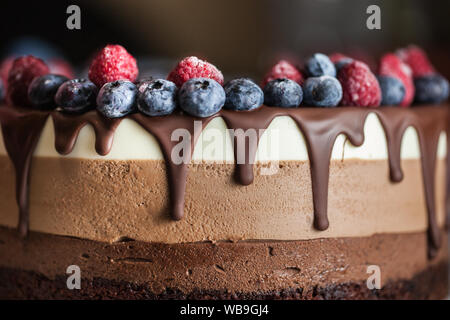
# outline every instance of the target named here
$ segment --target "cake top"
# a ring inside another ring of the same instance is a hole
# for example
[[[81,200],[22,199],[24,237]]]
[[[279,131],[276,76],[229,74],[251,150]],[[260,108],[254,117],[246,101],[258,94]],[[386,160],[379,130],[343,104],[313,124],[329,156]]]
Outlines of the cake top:
[[[448,81],[437,72],[422,49],[413,45],[381,56],[376,74],[363,62],[339,53],[328,55],[317,53],[306,59],[303,67],[297,67],[285,60],[278,61],[267,73],[259,86],[249,78],[234,79],[224,84],[224,78],[220,70],[212,64],[196,57],[187,57],[181,60],[168,75],[166,79],[138,78],[139,72],[136,59],[121,45],[107,45],[92,60],[89,70],[89,79],[69,78],[63,75],[50,72],[50,68],[41,59],[31,56],[20,57],[5,66],[1,73],[8,73],[7,79],[0,80],[0,97],[5,96],[8,104],[38,110],[56,110],[71,114],[80,114],[96,108],[105,118],[119,118],[138,112],[151,117],[168,115],[175,112],[182,112],[202,119],[216,114],[223,108],[236,111],[251,111],[264,105],[286,108],[311,107],[320,108],[332,108],[340,106],[351,106],[375,108],[381,105],[407,107],[413,104],[438,104],[448,99],[449,91]]]

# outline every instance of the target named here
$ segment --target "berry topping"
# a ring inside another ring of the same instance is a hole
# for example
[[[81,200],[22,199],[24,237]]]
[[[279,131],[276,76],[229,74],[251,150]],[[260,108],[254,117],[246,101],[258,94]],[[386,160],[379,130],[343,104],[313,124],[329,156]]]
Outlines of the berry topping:
[[[346,65],[353,61],[353,59],[347,56],[340,53],[334,53],[330,55],[329,56],[330,60],[333,62],[336,69],[336,73],[338,73],[341,68]]]
[[[55,58],[48,61],[49,68],[51,73],[57,75],[61,75],[66,77],[70,79],[74,79],[74,72],[71,65],[66,61],[62,59]]]
[[[167,80],[174,82],[179,88],[187,81],[194,78],[206,78],[213,79],[221,85],[223,85],[224,79],[222,74],[215,66],[211,64],[206,61],[201,60],[194,56],[190,56],[192,57],[187,57],[180,61],[176,67],[172,70],[168,76]]]
[[[340,61],[344,59],[352,59],[347,56],[341,53],[336,52],[329,55],[328,56],[331,62],[335,63]]]
[[[15,59],[14,57],[7,57],[1,62],[0,67],[0,77],[3,81],[4,86],[5,90],[5,95],[6,93],[7,85],[9,72],[12,66]]]
[[[119,80],[107,83],[100,89],[97,98],[97,110],[108,118],[117,118],[122,117],[135,111],[136,109],[136,103],[138,90],[135,84],[127,80]]]
[[[305,104],[312,106],[323,107],[334,107],[338,105],[342,98],[342,87],[340,83],[336,78],[329,76],[323,76],[321,77],[311,77],[306,80],[303,87],[304,99]]]
[[[294,66],[286,60],[281,60],[276,64],[274,65],[266,75],[262,83],[262,88],[269,82],[276,79],[284,78],[292,80],[303,86],[304,78],[300,71]]]
[[[416,88],[415,98],[415,102],[425,104],[425,103],[436,104],[440,103],[448,99],[449,95],[449,83],[445,78],[438,74],[428,75],[429,76],[418,77],[414,79],[414,83]]]
[[[175,109],[177,105],[177,93],[178,89],[174,83],[170,81],[161,79],[159,79],[146,82],[141,82],[141,86],[138,89],[138,94],[137,105],[139,110],[143,113],[150,116],[161,116],[171,114]]]
[[[341,103],[342,105],[349,106],[376,107],[380,105],[381,99],[381,90],[377,80],[366,64],[358,61],[354,61],[345,66],[339,71],[338,78],[341,83],[343,91],[343,97]]]
[[[106,83],[122,79],[124,80],[135,81],[138,75],[138,67],[135,58],[127,52],[125,48],[119,45],[108,45],[101,50],[93,60],[89,69],[89,79],[100,88]]]
[[[29,87],[28,92],[28,96],[31,103],[36,109],[47,110],[56,108],[55,97],[57,91],[60,86],[69,79],[64,76],[51,74],[47,74],[39,77],[34,78]]]
[[[55,101],[62,109],[64,111],[68,113],[81,113],[95,108],[95,101],[97,94],[98,90],[95,84],[90,81],[86,79],[74,79],[64,82],[59,88],[57,92],[55,97]]]
[[[415,90],[412,76],[412,72],[408,65],[403,62],[400,58],[394,54],[389,53],[380,58],[379,75],[383,76],[387,76],[396,78],[401,81],[405,89],[405,94],[403,99],[399,105],[404,106],[408,106],[413,102]]]
[[[334,77],[336,76],[336,70],[334,65],[332,61],[325,55],[320,53],[316,53],[306,60],[305,69],[309,77],[318,77],[326,75]]]
[[[259,107],[263,104],[264,100],[264,96],[263,92],[259,86],[255,84],[252,80],[244,78],[232,80],[225,85],[224,88],[226,95],[226,99],[225,103],[224,108],[233,110],[242,111],[247,111],[255,109]]]
[[[419,77],[434,74],[435,70],[428,58],[425,52],[420,48],[416,46],[412,45],[406,48],[398,50],[396,53],[402,61],[409,65],[412,71],[414,77]]]
[[[23,56],[15,59],[8,75],[7,97],[10,103],[21,106],[30,106],[30,102],[28,98],[28,87],[35,77],[41,76],[49,73],[49,68],[42,60],[33,56]]]
[[[153,77],[149,76],[149,77],[142,78],[135,82],[135,84],[138,90],[138,92],[143,92],[148,85],[148,84],[154,80]]]
[[[182,86],[179,93],[179,104],[182,110],[194,116],[201,117],[207,117],[219,112],[225,102],[226,97],[224,89],[219,83],[212,79],[206,78],[194,78],[185,82]]]
[[[298,107],[302,101],[303,97],[303,92],[301,86],[297,83],[291,80],[287,79],[275,79],[266,84],[264,88],[264,103],[268,106],[272,106],[288,108],[291,107]]]
[[[386,76],[382,75],[377,77],[379,84],[381,89],[382,95],[381,105],[391,106],[398,105],[404,100],[405,92],[405,87],[402,82],[398,79],[394,77]]]
[[[0,76],[0,102],[2,102],[4,100],[5,96],[5,89],[2,78]]]

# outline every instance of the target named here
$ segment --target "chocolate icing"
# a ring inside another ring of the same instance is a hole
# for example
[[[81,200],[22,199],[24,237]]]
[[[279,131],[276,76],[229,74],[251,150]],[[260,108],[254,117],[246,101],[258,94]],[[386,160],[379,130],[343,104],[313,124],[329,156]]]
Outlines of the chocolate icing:
[[[328,229],[327,205],[330,157],[336,137],[343,133],[353,145],[360,146],[364,141],[364,124],[367,116],[371,111],[378,115],[386,135],[389,161],[389,176],[393,183],[400,182],[403,178],[400,155],[402,137],[407,127],[412,126],[417,130],[420,145],[423,182],[429,225],[428,232],[430,256],[434,256],[441,243],[441,239],[435,213],[435,171],[437,147],[440,133],[449,130],[448,108],[440,106],[425,106],[409,108],[379,108],[375,109],[344,107],[331,109],[321,108],[280,108],[264,106],[248,113],[224,110],[210,117],[202,119],[178,113],[163,117],[149,117],[139,114],[128,116],[157,138],[166,162],[171,196],[171,217],[177,221],[184,216],[184,197],[188,167],[195,144],[201,132],[214,117],[222,117],[230,129],[243,129],[234,135],[234,141],[237,182],[243,185],[250,185],[254,180],[253,165],[260,136],[276,116],[289,116],[296,122],[305,137],[310,161],[314,214],[314,227],[318,230]],[[26,235],[28,228],[28,196],[29,174],[32,155],[48,116],[54,120],[56,150],[61,154],[67,154],[72,151],[81,128],[88,124],[92,125],[96,134],[96,151],[101,155],[108,154],[112,145],[115,131],[120,123],[121,119],[107,120],[95,111],[80,115],[68,115],[58,111],[42,112],[9,107],[1,107],[0,116],[6,148],[16,170],[16,190],[20,213],[19,230],[22,235]],[[191,135],[190,152],[182,155],[182,163],[174,163],[171,156],[173,148],[180,140],[172,141],[172,134],[175,129],[184,129]],[[245,141],[245,163],[237,163],[237,152],[238,140]],[[257,129],[256,143],[243,134],[248,129]],[[200,130],[195,129],[195,120],[200,124]],[[449,202],[447,208],[450,213]]]

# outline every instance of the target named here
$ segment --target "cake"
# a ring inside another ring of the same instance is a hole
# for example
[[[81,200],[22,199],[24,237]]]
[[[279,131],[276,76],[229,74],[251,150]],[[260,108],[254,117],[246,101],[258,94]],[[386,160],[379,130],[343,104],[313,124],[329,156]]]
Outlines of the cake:
[[[369,299],[442,298],[447,295],[448,250],[447,245],[447,163],[449,108],[445,102],[409,107],[388,107],[370,108],[355,104],[329,108],[309,106],[289,107],[263,105],[249,111],[222,109],[208,116],[197,116],[178,109],[165,116],[148,116],[138,111],[119,117],[108,117],[97,110],[76,114],[54,110],[38,110],[9,102],[9,106],[1,106],[0,169],[0,297],[5,298],[24,298],[213,299]],[[81,269],[81,289],[67,289],[67,268],[74,265]],[[381,272],[380,287],[375,289],[367,284],[374,266]],[[220,77],[213,73],[210,78],[220,84]],[[174,152],[181,155],[181,161],[174,161]]]

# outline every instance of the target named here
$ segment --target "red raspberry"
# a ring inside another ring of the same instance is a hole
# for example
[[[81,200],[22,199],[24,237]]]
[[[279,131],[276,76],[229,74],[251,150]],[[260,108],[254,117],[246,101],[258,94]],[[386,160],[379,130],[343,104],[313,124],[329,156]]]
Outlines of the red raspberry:
[[[195,78],[209,78],[214,80],[223,86],[224,78],[220,70],[219,70],[213,65],[206,61],[201,60],[194,56],[190,56],[192,57],[187,57],[180,61],[174,69],[170,73],[166,79],[173,82],[180,88],[184,83],[190,79]]]
[[[401,60],[407,64],[408,64],[412,71],[413,78],[429,75],[435,73],[435,70],[428,58],[425,52],[421,48],[411,45],[406,48],[398,50],[396,53]]]
[[[133,82],[135,81],[138,75],[138,67],[135,58],[127,52],[125,48],[119,45],[108,45],[101,50],[93,60],[89,69],[89,79],[100,88],[106,83],[124,79]]]
[[[28,98],[28,87],[34,78],[49,73],[49,69],[43,60],[30,55],[29,56],[25,56],[15,59],[9,72],[8,77],[7,99],[10,104],[27,107],[31,105]]]
[[[51,59],[48,63],[50,70],[52,74],[62,75],[70,79],[74,79],[74,72],[72,66],[66,61],[62,59],[54,58],[56,59]]]
[[[405,96],[403,100],[399,105],[405,107],[410,105],[414,99],[415,89],[411,70],[408,65],[403,62],[399,57],[392,53],[388,53],[380,59],[379,74],[383,76],[390,76],[398,79],[402,82],[405,87]]]
[[[344,59],[350,59],[349,57],[343,54],[339,53],[333,53],[328,56],[331,61],[331,62],[336,63],[341,60]]]
[[[381,90],[378,82],[374,74],[372,73],[367,65],[359,61],[354,61],[341,68],[338,75],[338,79],[341,83],[343,91],[343,97],[340,105],[350,106],[379,107],[381,100]]]
[[[7,57],[1,62],[0,67],[0,76],[3,81],[4,86],[6,91],[7,85],[9,72],[12,66],[15,59],[14,57]]]
[[[294,66],[286,60],[281,60],[276,64],[275,64],[265,76],[261,86],[263,87],[269,82],[276,79],[282,78],[286,78],[294,81],[303,86],[304,78],[300,71]]]

